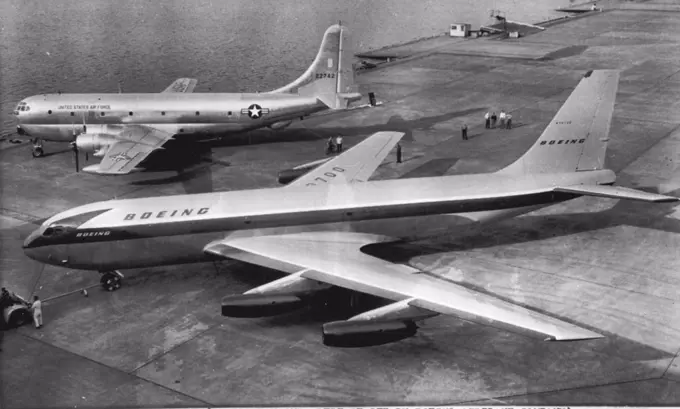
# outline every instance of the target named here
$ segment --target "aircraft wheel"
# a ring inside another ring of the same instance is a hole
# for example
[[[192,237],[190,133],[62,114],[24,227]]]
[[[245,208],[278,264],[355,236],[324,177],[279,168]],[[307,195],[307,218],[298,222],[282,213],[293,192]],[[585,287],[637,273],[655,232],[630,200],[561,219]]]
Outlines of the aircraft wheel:
[[[44,156],[44,152],[42,147],[35,147],[32,152],[32,156],[35,158],[43,157]]]
[[[103,288],[107,291],[114,291],[119,289],[122,285],[122,280],[120,276],[113,273],[105,273],[101,278],[100,282],[101,282]]]

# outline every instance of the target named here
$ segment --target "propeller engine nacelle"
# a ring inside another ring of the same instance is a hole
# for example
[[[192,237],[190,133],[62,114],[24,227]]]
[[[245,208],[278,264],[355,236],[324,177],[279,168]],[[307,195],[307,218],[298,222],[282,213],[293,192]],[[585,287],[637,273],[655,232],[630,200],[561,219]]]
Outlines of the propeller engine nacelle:
[[[292,120],[288,120],[286,121],[280,121],[270,125],[269,124],[269,128],[273,130],[280,130],[285,128],[289,126],[292,122]]]
[[[81,150],[87,152],[99,152],[104,151],[112,144],[117,140],[114,136],[105,134],[95,134],[81,133],[76,137],[75,144],[78,150]]]

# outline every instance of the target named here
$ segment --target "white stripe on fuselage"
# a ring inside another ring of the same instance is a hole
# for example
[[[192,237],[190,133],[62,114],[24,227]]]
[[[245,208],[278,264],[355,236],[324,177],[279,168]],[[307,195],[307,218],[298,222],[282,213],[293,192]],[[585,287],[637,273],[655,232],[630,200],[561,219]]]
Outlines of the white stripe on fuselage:
[[[470,175],[379,181],[354,184],[338,184],[323,186],[259,189],[227,192],[116,200],[95,203],[75,208],[50,218],[44,225],[48,225],[61,219],[100,209],[113,209],[80,225],[80,229],[134,226],[172,223],[176,221],[218,220],[222,218],[285,214],[338,209],[354,209],[407,204],[432,203],[518,196],[549,191],[552,187],[586,183],[613,183],[615,174],[608,170],[588,172],[515,176],[492,174]],[[143,213],[151,213],[154,217],[140,218]],[[182,216],[181,211],[191,209],[191,214]],[[171,212],[179,210],[177,217],[170,217]],[[155,217],[161,212],[166,212],[160,217]],[[136,215],[126,220],[129,214]]]

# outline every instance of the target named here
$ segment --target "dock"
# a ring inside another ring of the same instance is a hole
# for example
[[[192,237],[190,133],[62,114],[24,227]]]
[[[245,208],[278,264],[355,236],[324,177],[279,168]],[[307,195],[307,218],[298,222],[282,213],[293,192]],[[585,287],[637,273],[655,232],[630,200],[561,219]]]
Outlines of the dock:
[[[519,38],[497,39],[492,36],[464,39],[439,36],[379,51],[391,59],[358,72],[361,94],[374,93],[380,105],[370,107],[368,97],[356,103],[365,107],[311,117],[280,131],[260,130],[214,145],[211,158],[187,174],[164,173],[106,177],[74,172],[70,146],[45,142],[46,157],[32,160],[30,144],[1,143],[0,254],[1,283],[26,298],[36,292],[44,301],[44,328],[28,326],[5,332],[0,355],[0,404],[3,408],[251,406],[618,405],[680,405],[680,207],[676,204],[646,204],[598,198],[581,198],[485,227],[451,231],[444,228],[428,241],[390,245],[385,251],[430,274],[489,291],[512,301],[565,319],[606,335],[604,339],[552,344],[443,315],[424,322],[415,338],[367,349],[331,349],[321,343],[321,325],[333,318],[307,310],[264,319],[231,319],[220,316],[220,300],[281,277],[280,273],[235,261],[126,270],[124,287],[110,294],[100,289],[98,273],[39,265],[23,256],[21,241],[45,219],[68,208],[102,200],[277,186],[278,171],[325,157],[325,141],[340,134],[348,148],[377,131],[403,131],[403,164],[391,153],[375,174],[374,180],[496,171],[522,155],[535,141],[584,74],[591,69],[620,69],[621,77],[607,156],[607,166],[619,174],[618,185],[680,196],[680,30],[680,8],[666,0],[598,2],[605,10],[562,19]],[[503,109],[513,115],[512,130],[484,128],[484,113]],[[467,123],[470,140],[461,140],[460,127]]]

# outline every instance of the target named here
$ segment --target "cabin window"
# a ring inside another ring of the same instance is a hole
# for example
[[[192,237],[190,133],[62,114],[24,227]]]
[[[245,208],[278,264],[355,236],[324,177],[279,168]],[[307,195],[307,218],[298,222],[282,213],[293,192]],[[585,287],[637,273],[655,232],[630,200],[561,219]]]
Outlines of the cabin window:
[[[74,112],[70,112],[70,116],[74,116]]]
[[[48,114],[52,114],[52,110],[48,110]]]
[[[232,111],[228,111],[228,116],[231,116],[232,115]]]
[[[162,111],[161,114],[162,115],[164,116],[166,114],[165,111]]]
[[[185,129],[181,128],[179,130],[180,133],[184,132],[184,130]]]
[[[131,110],[129,113],[129,116],[132,116],[133,114],[133,113]]]
[[[198,111],[196,111],[195,115],[198,116],[200,115],[200,112]]]
[[[102,112],[100,113],[102,117],[105,116],[105,112]]]

